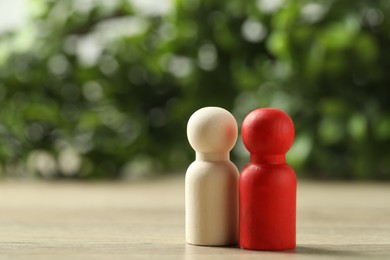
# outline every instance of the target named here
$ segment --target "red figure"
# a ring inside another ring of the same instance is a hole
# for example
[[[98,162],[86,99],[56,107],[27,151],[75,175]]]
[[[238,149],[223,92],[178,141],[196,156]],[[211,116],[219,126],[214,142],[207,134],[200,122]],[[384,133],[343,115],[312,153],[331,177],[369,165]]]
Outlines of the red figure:
[[[272,108],[261,108],[253,111],[245,118],[242,127],[242,137],[244,144],[251,154],[250,161],[243,170],[240,176],[239,189],[239,239],[240,247],[247,249],[260,250],[284,250],[296,248],[296,177],[293,169],[285,162],[285,155],[293,143],[294,135],[294,126],[290,117],[283,111]]]

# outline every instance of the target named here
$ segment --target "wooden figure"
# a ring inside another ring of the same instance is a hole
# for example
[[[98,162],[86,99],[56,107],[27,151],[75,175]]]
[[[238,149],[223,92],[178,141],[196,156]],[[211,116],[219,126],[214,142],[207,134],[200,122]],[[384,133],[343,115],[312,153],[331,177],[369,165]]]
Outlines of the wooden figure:
[[[236,167],[229,159],[229,152],[235,144],[237,137],[237,124],[235,119],[227,110],[217,107],[206,107],[198,110],[190,117],[187,127],[187,134],[189,142],[196,152],[196,159],[189,167],[186,173],[185,184],[186,235],[186,239],[187,243],[196,245],[215,246],[232,245],[237,244],[238,234],[238,187],[239,173]]]
[[[243,170],[240,176],[239,191],[239,219],[239,243],[241,248],[256,250],[284,250],[296,248],[296,176],[292,168],[285,162],[285,155],[293,143],[295,129],[291,118],[283,111],[273,108],[260,108],[249,113],[242,125],[242,140],[250,154],[250,161]]]

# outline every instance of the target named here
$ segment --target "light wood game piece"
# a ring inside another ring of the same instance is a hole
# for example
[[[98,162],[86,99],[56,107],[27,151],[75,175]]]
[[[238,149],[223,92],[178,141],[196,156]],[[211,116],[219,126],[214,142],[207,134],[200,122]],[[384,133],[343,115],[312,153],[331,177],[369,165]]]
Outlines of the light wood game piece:
[[[239,174],[237,168],[229,159],[229,152],[233,147],[237,139],[237,124],[235,119],[227,110],[217,107],[206,107],[198,110],[190,117],[187,127],[187,134],[189,142],[196,152],[196,159],[189,167],[186,173],[185,184],[186,240],[188,244],[211,246],[220,246],[237,244],[238,232],[238,184]]]

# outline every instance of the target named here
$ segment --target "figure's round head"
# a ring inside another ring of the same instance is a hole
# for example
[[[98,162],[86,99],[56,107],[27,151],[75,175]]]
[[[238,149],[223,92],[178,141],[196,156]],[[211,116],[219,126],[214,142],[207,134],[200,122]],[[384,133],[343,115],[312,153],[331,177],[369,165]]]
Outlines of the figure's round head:
[[[249,113],[244,120],[242,127],[242,139],[245,146],[251,154],[265,154],[269,155],[284,154],[289,150],[293,143],[295,131],[293,122],[287,113],[275,108],[259,108]]]
[[[205,107],[196,111],[190,118],[187,125],[187,134],[189,142],[193,149],[199,152],[206,153],[221,153],[230,151],[233,147],[237,139],[238,127],[235,118],[227,110],[217,107]]]

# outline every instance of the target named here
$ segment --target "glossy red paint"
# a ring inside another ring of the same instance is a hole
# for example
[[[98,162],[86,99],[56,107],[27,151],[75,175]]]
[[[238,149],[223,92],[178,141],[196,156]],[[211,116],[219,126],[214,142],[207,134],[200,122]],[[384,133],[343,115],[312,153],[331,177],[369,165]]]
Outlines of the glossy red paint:
[[[252,111],[245,119],[242,126],[242,138],[245,146],[251,154],[250,161],[243,170],[240,176],[239,191],[239,243],[241,248],[256,250],[286,250],[295,248],[296,244],[296,176],[293,169],[285,162],[285,155],[293,143],[294,135],[294,126],[290,117],[283,111],[273,108],[262,108]]]

